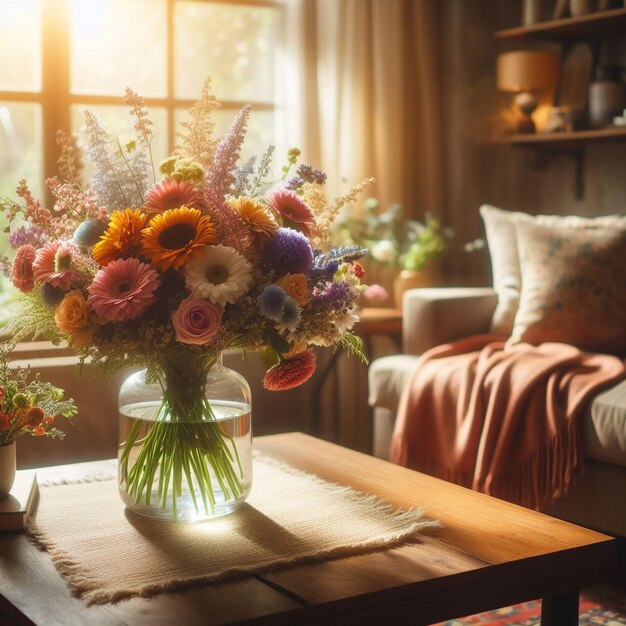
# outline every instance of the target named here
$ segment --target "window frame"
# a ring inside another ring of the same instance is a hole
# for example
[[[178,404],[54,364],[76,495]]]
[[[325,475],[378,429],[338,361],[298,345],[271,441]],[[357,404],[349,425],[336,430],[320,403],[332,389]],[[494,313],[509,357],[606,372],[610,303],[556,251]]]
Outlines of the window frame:
[[[58,148],[56,142],[56,134],[59,129],[67,134],[71,132],[71,105],[125,105],[124,96],[105,96],[90,94],[72,94],[70,88],[70,50],[71,0],[41,0],[41,91],[5,91],[0,89],[0,101],[39,104],[41,108],[42,128],[42,184],[46,179],[56,175],[57,169]],[[174,88],[174,12],[176,3],[186,0],[166,0],[166,95],[162,97],[146,97],[145,102],[148,107],[157,107],[165,109],[167,117],[167,142],[168,154],[174,149],[176,136],[175,118],[177,110],[190,108],[195,100],[175,97]],[[224,4],[242,6],[272,8],[276,10],[279,24],[283,17],[284,6],[282,0],[194,0],[211,4]],[[221,109],[235,112],[245,104],[251,104],[255,111],[275,111],[277,107],[276,99],[272,102],[247,101],[220,99]],[[46,189],[46,200],[49,204],[53,200]]]

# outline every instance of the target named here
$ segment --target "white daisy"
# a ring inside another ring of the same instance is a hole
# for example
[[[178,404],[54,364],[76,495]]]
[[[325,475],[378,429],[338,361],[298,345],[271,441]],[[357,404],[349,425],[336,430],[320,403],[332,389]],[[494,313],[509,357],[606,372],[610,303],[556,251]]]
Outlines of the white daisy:
[[[339,333],[343,333],[347,331],[352,329],[355,323],[359,321],[360,318],[354,312],[354,308],[351,308],[341,317],[335,320],[335,325]]]
[[[195,258],[186,265],[186,284],[195,299],[208,299],[214,304],[219,304],[223,306],[227,303],[233,304],[241,295],[247,292],[252,281],[251,266],[245,258],[233,248],[221,244],[213,246],[207,246],[202,256]]]

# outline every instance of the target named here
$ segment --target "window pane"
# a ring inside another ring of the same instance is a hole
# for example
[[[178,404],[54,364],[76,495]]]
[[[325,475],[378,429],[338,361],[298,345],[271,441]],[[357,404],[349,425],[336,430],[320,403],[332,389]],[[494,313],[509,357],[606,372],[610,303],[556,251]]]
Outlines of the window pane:
[[[0,90],[38,92],[41,88],[41,0],[0,0]]]
[[[35,197],[43,201],[42,192],[42,124],[41,105],[32,103],[26,103],[4,102],[0,101],[0,196],[15,199],[15,189],[20,179],[26,179]]]
[[[84,110],[88,109],[97,116],[102,126],[112,135],[117,137],[123,146],[136,136],[133,128],[134,120],[129,114],[126,106],[104,105],[93,105],[77,104],[71,106],[71,132],[77,134],[83,139],[81,130],[84,125]],[[154,135],[152,145],[152,151],[155,169],[158,170],[158,163],[168,156],[167,113],[164,108],[149,108],[150,119],[154,122]],[[88,178],[92,175],[93,169],[87,158],[85,158],[84,176]],[[159,175],[157,170],[157,180]]]
[[[277,13],[276,9],[201,2],[176,2],[174,20],[175,52],[175,94],[177,98],[194,99],[199,97],[204,78],[211,76],[214,92],[218,99],[248,101],[272,101],[274,85],[274,47]]]
[[[274,137],[274,113],[270,111],[252,111],[248,125],[248,131],[243,145],[241,157],[244,162],[252,156],[259,158],[267,149],[269,145],[275,144]],[[237,112],[236,110],[221,109],[214,112],[213,117],[215,124],[215,136],[220,139],[226,134]],[[175,116],[175,123],[178,130],[182,121],[188,120],[188,114],[186,109],[177,109]],[[275,172],[283,163],[275,164]],[[281,159],[275,153],[275,158]]]
[[[72,0],[72,13],[70,56],[71,76],[70,81],[72,93],[122,96],[127,85],[146,97],[164,97],[166,93],[166,0],[160,0]]]
[[[15,190],[20,179],[26,179],[34,196],[43,202],[42,191],[42,123],[41,108],[39,104],[4,102],[0,101],[0,196],[18,201]],[[11,303],[15,290],[7,279],[0,275],[0,323],[4,322],[12,312]],[[11,257],[7,237],[3,234],[0,238],[0,257],[7,254]],[[6,227],[7,221],[4,214],[0,214],[0,231]]]

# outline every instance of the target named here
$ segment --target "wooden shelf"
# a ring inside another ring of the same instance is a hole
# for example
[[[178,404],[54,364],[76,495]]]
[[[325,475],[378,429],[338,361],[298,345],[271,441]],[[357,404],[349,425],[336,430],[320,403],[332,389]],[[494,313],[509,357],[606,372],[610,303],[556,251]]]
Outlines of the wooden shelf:
[[[537,38],[558,40],[577,39],[612,33],[626,32],[626,7],[611,10],[593,13],[577,17],[569,17],[561,19],[537,23],[532,25],[516,27],[496,32],[495,37],[502,40],[539,39]]]
[[[503,138],[505,142],[513,145],[522,146],[539,146],[567,147],[594,142],[622,141],[626,141],[626,127],[618,127],[596,130],[584,130],[569,132],[540,133],[521,135],[514,135]]]

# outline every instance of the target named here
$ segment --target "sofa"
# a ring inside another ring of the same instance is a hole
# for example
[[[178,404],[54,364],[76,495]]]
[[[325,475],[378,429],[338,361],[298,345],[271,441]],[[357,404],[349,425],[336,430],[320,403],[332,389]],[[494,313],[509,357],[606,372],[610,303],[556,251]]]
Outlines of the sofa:
[[[368,374],[370,405],[373,409],[373,454],[383,459],[387,458],[399,400],[419,355],[434,346],[465,337],[489,332],[498,299],[495,289],[489,288],[432,288],[411,290],[405,293],[402,305],[403,315],[403,354],[379,358],[371,363]],[[626,379],[596,395],[590,403],[582,420],[583,441],[585,458],[585,471],[569,493],[542,509],[548,514],[615,535],[626,536]]]

